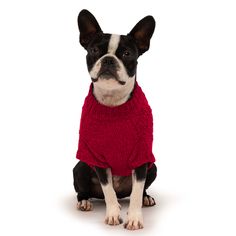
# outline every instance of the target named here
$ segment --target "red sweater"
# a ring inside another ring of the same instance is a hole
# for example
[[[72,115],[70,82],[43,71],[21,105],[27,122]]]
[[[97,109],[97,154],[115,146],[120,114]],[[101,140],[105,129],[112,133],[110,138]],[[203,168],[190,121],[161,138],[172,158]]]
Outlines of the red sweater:
[[[136,82],[132,96],[128,101],[121,105],[114,107],[110,107],[100,104],[95,98],[93,94],[93,88],[91,83],[88,95],[85,100],[82,110],[82,114],[80,124],[79,140],[78,149],[76,157],[92,167],[111,168],[112,174],[119,176],[126,176],[131,175],[132,169],[136,168],[145,163],[149,163],[152,164],[155,160],[152,152],[153,132],[153,125],[152,112],[144,94],[138,84]]]

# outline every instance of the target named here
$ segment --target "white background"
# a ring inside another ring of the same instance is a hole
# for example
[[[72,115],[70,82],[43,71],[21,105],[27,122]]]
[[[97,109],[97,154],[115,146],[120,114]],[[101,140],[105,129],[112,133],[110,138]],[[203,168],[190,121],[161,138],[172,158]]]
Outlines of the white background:
[[[211,0],[113,1],[26,0],[17,1],[9,0],[0,2],[0,187],[0,235],[110,235],[131,234],[120,226],[110,227],[103,224],[105,209],[104,202],[95,202],[94,211],[86,213],[75,210],[76,199],[72,183],[72,169],[77,162],[75,158],[77,147],[79,123],[82,103],[87,93],[90,81],[86,68],[85,59],[86,52],[78,43],[77,15],[81,9],[87,8],[96,16],[104,32],[126,34],[143,17],[151,13],[156,19],[157,27],[151,43],[151,49],[139,59],[138,80],[146,95],[153,110],[154,120],[154,153],[157,159],[158,177],[149,192],[159,202],[156,207],[144,209],[145,228],[136,235],[156,233],[160,236],[169,235],[236,235],[236,195],[235,190],[236,168],[236,30],[235,0]],[[123,218],[125,218],[128,201],[121,201]]]

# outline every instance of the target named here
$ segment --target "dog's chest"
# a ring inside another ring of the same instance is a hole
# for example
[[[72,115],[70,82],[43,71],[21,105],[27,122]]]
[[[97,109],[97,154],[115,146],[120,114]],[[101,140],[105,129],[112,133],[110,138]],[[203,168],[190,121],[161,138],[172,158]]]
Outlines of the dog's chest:
[[[113,176],[113,187],[114,189],[117,193],[122,192],[126,192],[131,191],[132,187],[132,177],[130,176],[121,177],[119,176]]]
[[[127,192],[131,191],[132,187],[132,176],[112,176],[112,179],[113,187],[116,193]],[[94,176],[92,179],[92,183],[96,185],[100,185],[99,179],[98,178]]]
[[[112,178],[113,182],[113,185],[114,189],[119,189],[121,182],[121,177],[117,176],[113,176]]]

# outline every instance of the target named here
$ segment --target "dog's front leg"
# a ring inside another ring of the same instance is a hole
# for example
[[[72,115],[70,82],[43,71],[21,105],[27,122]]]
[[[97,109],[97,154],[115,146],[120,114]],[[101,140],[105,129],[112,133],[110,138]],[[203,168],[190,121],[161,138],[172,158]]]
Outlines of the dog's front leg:
[[[128,217],[126,222],[124,225],[125,228],[129,230],[135,230],[143,228],[142,204],[144,187],[147,173],[147,164],[145,164],[133,170],[132,177],[132,190],[130,198],[130,203],[128,211]]]
[[[118,225],[122,223],[122,220],[120,216],[120,206],[117,199],[116,194],[113,187],[111,170],[110,168],[106,169],[96,167],[96,172],[100,181],[102,189],[104,194],[106,205],[106,212],[105,223],[111,225]]]

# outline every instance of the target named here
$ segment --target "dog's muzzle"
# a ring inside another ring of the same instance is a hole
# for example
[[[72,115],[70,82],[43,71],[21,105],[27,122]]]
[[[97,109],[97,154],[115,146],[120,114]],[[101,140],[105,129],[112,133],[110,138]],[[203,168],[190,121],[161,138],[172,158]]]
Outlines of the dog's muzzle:
[[[127,82],[119,80],[119,75],[118,77],[117,71],[120,68],[118,63],[114,57],[110,56],[105,56],[101,61],[101,68],[98,73],[97,78],[92,78],[93,83],[98,81],[98,78],[105,79],[115,79],[119,84],[123,85]]]

